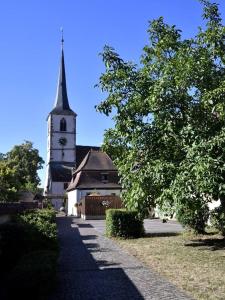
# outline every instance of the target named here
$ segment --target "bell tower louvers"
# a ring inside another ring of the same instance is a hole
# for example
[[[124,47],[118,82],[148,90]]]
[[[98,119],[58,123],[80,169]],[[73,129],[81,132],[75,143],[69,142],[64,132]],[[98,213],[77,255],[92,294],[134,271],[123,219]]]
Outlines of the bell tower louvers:
[[[52,202],[56,209],[59,209],[62,205],[67,186],[71,179],[72,169],[75,165],[76,159],[76,113],[70,108],[67,93],[66,80],[63,45],[64,41],[62,37],[62,45],[59,74],[56,97],[54,107],[47,117],[48,126],[47,149],[46,181],[45,184],[44,193]]]

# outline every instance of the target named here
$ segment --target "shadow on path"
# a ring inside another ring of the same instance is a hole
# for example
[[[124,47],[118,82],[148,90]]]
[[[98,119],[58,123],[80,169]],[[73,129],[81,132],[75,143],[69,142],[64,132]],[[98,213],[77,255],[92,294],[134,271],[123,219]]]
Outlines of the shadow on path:
[[[157,237],[155,238],[160,237],[165,237],[176,236],[180,235],[180,233],[172,232],[160,232],[158,233],[145,233],[145,237],[150,237],[152,238]]]
[[[74,218],[65,217],[56,218],[59,232],[60,250],[60,254],[58,270],[58,284],[56,290],[49,300],[62,300],[84,299],[88,300],[95,299],[144,299],[133,283],[128,277],[122,268],[119,267],[120,263],[113,262],[109,260],[101,259],[95,260],[91,253],[94,252],[99,252],[100,258],[102,253],[106,252],[108,250],[100,248],[98,241],[98,236],[93,234],[93,229],[91,225],[87,224],[79,224],[80,221],[73,223]],[[80,230],[86,231],[81,233]],[[91,228],[92,232],[88,232]]]

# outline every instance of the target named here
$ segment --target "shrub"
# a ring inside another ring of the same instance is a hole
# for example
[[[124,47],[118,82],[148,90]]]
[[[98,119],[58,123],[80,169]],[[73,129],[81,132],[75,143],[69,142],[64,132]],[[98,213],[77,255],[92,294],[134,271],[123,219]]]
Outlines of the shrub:
[[[46,209],[42,210],[35,210],[31,212],[26,212],[17,216],[15,221],[25,226],[27,238],[30,243],[30,251],[37,250],[46,249],[53,250],[57,250],[58,246],[57,237],[57,230],[55,220],[55,212],[50,209]]]
[[[106,211],[106,235],[110,237],[134,238],[140,237],[144,234],[143,219],[139,217],[138,212],[136,211],[128,211],[124,209],[109,209],[107,210]]]
[[[56,218],[56,214],[54,210],[52,209],[41,209],[43,210],[35,209],[37,210],[26,211],[18,216],[23,219],[26,223],[35,223],[42,222],[55,223]]]
[[[33,299],[48,299],[45,298],[55,285],[56,279],[57,254],[53,251],[35,251],[37,252],[32,252],[24,256],[18,263],[15,267],[10,274],[8,278],[8,286],[10,298]]]
[[[11,269],[14,265],[28,249],[28,245],[26,237],[26,231],[24,226],[20,224],[12,223],[6,223],[0,225],[0,260],[1,272],[6,271],[9,269]]]
[[[211,225],[213,226],[218,230],[219,230],[222,235],[225,236],[225,208],[222,206],[220,206],[211,211],[210,218]]]
[[[205,233],[205,229],[209,216],[209,210],[208,205],[203,205],[200,207],[194,209],[187,204],[182,206],[177,209],[176,216],[177,220],[185,227],[192,229],[195,233],[199,233],[200,234]]]

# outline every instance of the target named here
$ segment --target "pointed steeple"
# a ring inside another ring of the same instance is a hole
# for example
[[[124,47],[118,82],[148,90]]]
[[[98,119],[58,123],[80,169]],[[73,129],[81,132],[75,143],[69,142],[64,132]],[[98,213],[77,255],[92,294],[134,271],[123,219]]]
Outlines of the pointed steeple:
[[[64,56],[64,52],[63,47],[64,41],[63,36],[62,34],[61,45],[62,45],[61,54],[60,67],[58,81],[57,90],[54,107],[51,113],[58,114],[64,114],[68,115],[71,114],[76,115],[70,108],[67,94],[66,79],[65,69]]]

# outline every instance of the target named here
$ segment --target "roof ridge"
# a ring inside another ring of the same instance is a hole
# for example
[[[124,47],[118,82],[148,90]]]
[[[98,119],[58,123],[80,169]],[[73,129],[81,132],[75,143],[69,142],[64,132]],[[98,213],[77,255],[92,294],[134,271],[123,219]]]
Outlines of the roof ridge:
[[[85,157],[83,159],[78,167],[74,172],[74,174],[75,174],[82,170],[85,166],[86,165],[91,152],[90,150],[89,150]]]

